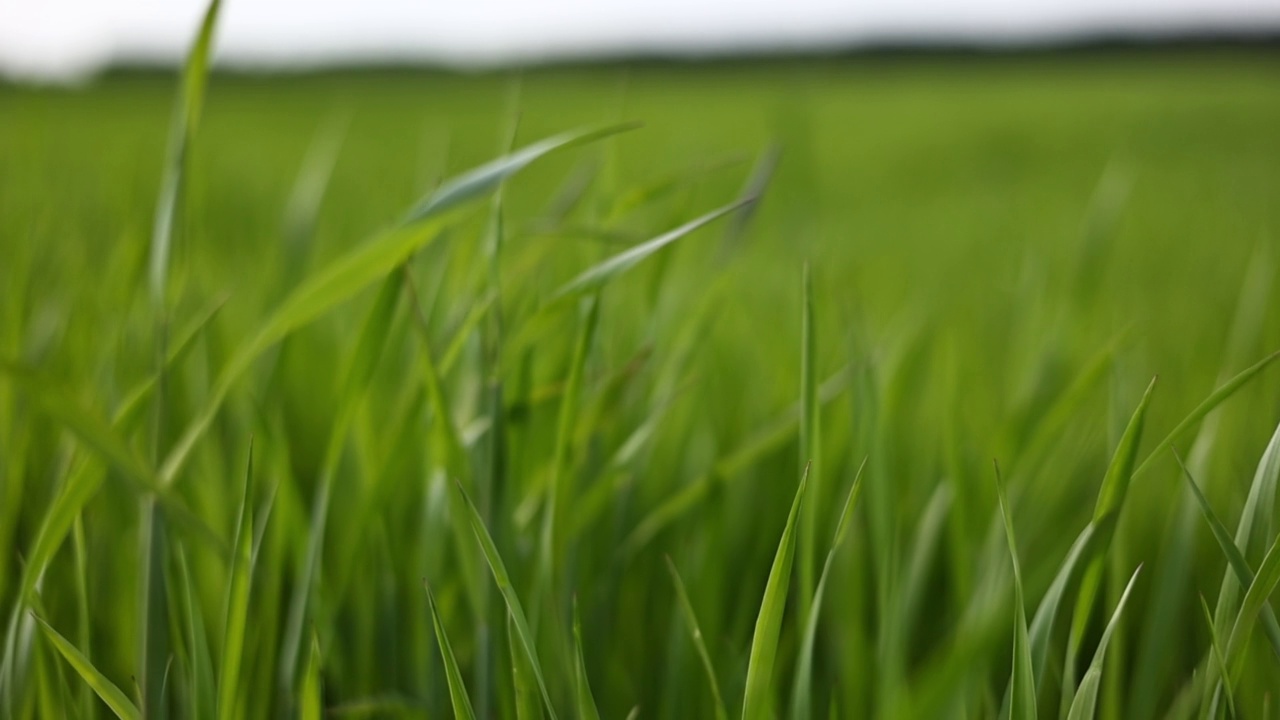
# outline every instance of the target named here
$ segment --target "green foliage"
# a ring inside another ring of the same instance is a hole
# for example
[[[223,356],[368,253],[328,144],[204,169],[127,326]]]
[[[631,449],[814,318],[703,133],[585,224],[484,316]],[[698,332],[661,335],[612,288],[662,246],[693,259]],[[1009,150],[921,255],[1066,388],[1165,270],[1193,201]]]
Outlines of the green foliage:
[[[1263,717],[1280,683],[1280,632],[1270,600],[1280,580],[1276,532],[1280,318],[1268,302],[1280,186],[1280,92],[1263,51],[1143,52],[1019,58],[887,58],[629,67],[621,102],[616,68],[543,68],[509,79],[424,72],[345,71],[280,79],[209,73],[218,3],[210,4],[179,83],[157,73],[119,72],[74,89],[0,87],[0,720],[66,717],[697,717],[1058,718]],[[986,457],[1008,471],[992,488]],[[1123,584],[1140,564],[1151,580]]]

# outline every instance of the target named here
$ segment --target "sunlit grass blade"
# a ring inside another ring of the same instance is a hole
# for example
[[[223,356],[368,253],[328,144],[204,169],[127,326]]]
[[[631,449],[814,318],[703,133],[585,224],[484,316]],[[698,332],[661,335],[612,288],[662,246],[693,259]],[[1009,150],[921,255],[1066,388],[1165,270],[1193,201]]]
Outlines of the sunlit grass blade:
[[[624,273],[650,256],[688,234],[732,212],[755,202],[757,198],[749,197],[731,203],[616,255],[584,271],[554,292],[550,300],[557,301],[591,292],[603,286],[615,277]]]
[[[1106,557],[1115,525],[1114,520],[1120,514],[1134,471],[1134,464],[1141,439],[1146,413],[1156,382],[1154,378],[1148,386],[1122,434],[1102,482],[1095,507],[1092,524],[1106,529],[1101,535],[1082,576],[1073,615],[1063,669],[1063,710],[1070,710],[1065,705],[1067,694],[1073,696],[1076,688],[1075,666],[1081,644],[1101,583]]]
[[[207,430],[233,386],[263,352],[299,328],[313,321],[375,281],[384,277],[416,251],[437,237],[445,226],[449,212],[496,189],[503,180],[553,151],[622,131],[633,126],[617,126],[609,128],[568,133],[536,143],[447,182],[414,209],[399,226],[364,243],[329,263],[301,282],[230,355],[214,382],[204,406],[190,422],[161,466],[159,480],[166,487],[174,481],[196,443]]]
[[[1226,677],[1228,673],[1224,652],[1215,625],[1212,613],[1202,593],[1199,598],[1204,617],[1206,621],[1211,642],[1211,654],[1221,676]],[[1234,693],[1227,691],[1226,695],[1228,706],[1229,716],[1233,718],[1237,716],[1234,701]]]
[[[1122,595],[1100,640],[1092,660],[1072,701],[1068,715],[1068,720],[1093,720],[1102,676],[1103,663],[1108,645],[1114,631],[1118,624],[1126,603],[1141,570],[1140,566],[1133,574]]]
[[[575,648],[575,677],[577,716],[580,720],[600,720],[600,714],[590,687],[583,647],[581,623],[576,597],[573,603],[573,629]]]
[[[670,556],[665,556],[666,565],[676,591],[679,604],[688,630],[703,667],[713,698],[716,720],[728,720],[728,713],[721,694],[714,667],[695,613],[684,584]]]
[[[517,639],[530,662],[530,666],[549,715],[555,720],[556,715],[538,658],[535,640],[505,565],[481,517],[460,483],[454,481],[453,486],[479,543],[491,572],[508,608]]]
[[[1018,558],[1012,519],[1009,513],[1005,491],[997,464],[996,469],[997,495],[1005,530],[1005,535],[1013,566],[1014,584],[1014,637],[1011,674],[1009,684],[1011,689],[1010,720],[1034,720],[1037,716],[1036,691],[1031,649],[1028,632],[1021,568]]]
[[[181,88],[174,112],[159,198],[155,212],[149,262],[149,283],[152,300],[156,307],[163,307],[169,270],[173,230],[184,179],[188,150],[200,118],[208,75],[208,68],[220,7],[220,0],[212,0],[208,5],[201,24],[184,65]]]
[[[813,595],[810,615],[805,623],[792,685],[791,719],[798,720],[813,717],[813,705],[812,690],[814,679],[813,662],[817,633],[827,582],[836,557],[847,533],[861,491],[863,475],[867,465],[865,457],[859,466],[839,516],[835,533]]]
[[[771,568],[754,629],[745,684],[742,716],[743,720],[765,720],[772,716],[773,672],[777,660],[778,646],[796,546],[796,528],[805,493],[809,470],[807,466],[801,477]]]
[[[299,720],[322,720],[324,713],[322,685],[321,677],[322,661],[318,638],[313,632],[308,659],[304,672],[299,701]]]
[[[455,718],[459,720],[474,720],[475,716],[459,667],[442,621],[429,583],[424,581],[424,585],[437,641],[443,660],[449,694]]]
[[[1227,529],[1219,519],[1179,455],[1175,451],[1174,455],[1203,516],[1220,548],[1225,556],[1241,587],[1248,587],[1254,582],[1254,574],[1248,562]],[[1269,602],[1262,607],[1264,627],[1274,652],[1280,658],[1280,627]]]
[[[1140,477],[1153,466],[1159,455],[1170,447],[1181,437],[1237,391],[1256,377],[1272,363],[1280,358],[1280,351],[1275,351],[1231,378],[1216,389],[1169,432],[1153,449],[1131,474],[1135,477]]]
[[[219,676],[218,713],[219,720],[229,720],[241,716],[243,699],[240,690],[240,684],[246,638],[253,568],[252,559],[253,515],[252,510],[253,444],[251,439],[249,447],[241,502],[234,534],[234,548],[229,569],[224,616],[223,653]]]
[[[522,648],[515,625],[514,616],[507,612],[507,632],[514,696],[515,713],[517,720],[539,720],[543,719],[542,704],[537,684],[533,677],[533,668],[527,653]]]
[[[76,648],[41,617],[35,616],[45,635],[62,656],[113,712],[122,720],[141,720],[142,714],[135,704],[115,685],[95,668]]]

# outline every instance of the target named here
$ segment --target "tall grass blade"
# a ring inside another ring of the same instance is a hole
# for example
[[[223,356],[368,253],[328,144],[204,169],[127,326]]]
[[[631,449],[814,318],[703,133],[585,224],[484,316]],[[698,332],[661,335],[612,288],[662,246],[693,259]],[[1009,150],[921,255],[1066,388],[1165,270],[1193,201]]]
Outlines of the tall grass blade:
[[[429,583],[424,581],[424,586],[427,596],[438,645],[443,659],[447,683],[454,716],[457,720],[475,720],[475,715],[459,667],[442,621]]]
[[[841,511],[830,547],[812,599],[810,615],[805,623],[792,685],[791,719],[798,720],[813,717],[813,706],[812,689],[814,678],[813,664],[817,632],[827,582],[836,557],[847,533],[861,491],[863,475],[867,465],[865,457],[859,466]]]
[[[453,486],[469,520],[473,531],[480,545],[490,570],[507,606],[515,632],[516,637],[530,662],[530,666],[549,715],[554,720],[556,715],[538,657],[535,640],[505,565],[481,517],[460,483],[454,481]]]
[[[252,555],[253,515],[252,511],[253,443],[251,439],[249,449],[241,502],[234,534],[234,549],[228,574],[229,578],[225,605],[223,655],[219,675],[218,714],[219,720],[231,720],[241,715],[243,699],[240,686],[246,636],[252,575]]]
[[[1207,624],[1211,642],[1211,652],[1219,673],[1224,677],[1228,676],[1228,671],[1222,644],[1216,629],[1212,613],[1202,593],[1199,597],[1203,614]],[[1228,706],[1229,716],[1233,718],[1237,716],[1234,700],[1234,694],[1228,691],[1226,695]]]
[[[817,395],[816,359],[817,341],[814,325],[814,309],[811,266],[806,262],[803,267],[802,282],[800,422],[799,434],[800,454],[800,468],[809,467],[809,492],[813,499],[805,505],[800,526],[799,551],[799,573],[800,621],[802,626],[808,623],[814,591],[814,565],[816,538],[820,518],[818,511],[822,502],[822,469],[820,439],[820,406]]]
[[[1005,535],[1013,566],[1014,580],[1014,610],[1015,618],[1012,669],[1009,683],[1011,688],[1010,720],[1034,720],[1037,716],[1036,692],[1031,649],[1028,633],[1021,568],[1018,559],[1014,531],[1003,484],[997,464],[996,469],[997,495],[1005,530]]]
[[[797,523],[806,490],[809,468],[805,467],[770,571],[753,634],[745,685],[742,716],[743,720],[765,720],[771,716],[773,672],[777,660],[778,646],[795,552]]]
[[[299,702],[299,720],[322,720],[324,714],[322,682],[321,678],[322,660],[318,638],[313,632],[311,642],[309,656],[303,676]]]
[[[160,194],[155,213],[149,262],[149,279],[150,293],[155,306],[160,309],[164,305],[172,243],[172,234],[183,185],[188,149],[199,121],[207,82],[209,60],[221,2],[213,0],[208,5],[198,32],[184,65],[181,90],[174,112]]]

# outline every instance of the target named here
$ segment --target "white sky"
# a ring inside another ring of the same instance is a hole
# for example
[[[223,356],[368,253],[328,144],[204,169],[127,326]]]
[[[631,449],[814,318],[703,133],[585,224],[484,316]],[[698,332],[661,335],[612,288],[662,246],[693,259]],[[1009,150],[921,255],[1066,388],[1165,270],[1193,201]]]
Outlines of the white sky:
[[[245,66],[295,66],[351,60],[423,60],[468,65],[628,53],[701,54],[738,49],[832,47],[890,39],[934,39],[988,42],[1024,42],[1097,33],[1145,34],[1218,29],[1280,29],[1280,0],[797,0],[225,0],[216,53],[217,62]],[[115,59],[173,60],[180,57],[193,32],[205,0],[0,0],[0,74],[48,78],[81,75]]]

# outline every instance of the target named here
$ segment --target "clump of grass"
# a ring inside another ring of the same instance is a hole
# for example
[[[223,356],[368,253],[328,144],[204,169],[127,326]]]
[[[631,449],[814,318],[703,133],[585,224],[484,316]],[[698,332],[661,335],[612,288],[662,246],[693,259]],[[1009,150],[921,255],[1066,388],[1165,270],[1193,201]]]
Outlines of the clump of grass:
[[[1252,246],[1246,282],[1168,249],[1139,192],[1115,193],[1107,179],[1076,243],[967,244],[956,238],[990,232],[985,195],[940,196],[917,176],[830,226],[831,177],[896,163],[805,143],[805,128],[837,127],[829,99],[789,104],[775,138],[742,147],[722,122],[701,159],[664,133],[650,141],[630,123],[582,124],[573,105],[528,102],[530,81],[513,82],[498,158],[462,172],[439,162],[440,183],[409,202],[367,108],[335,113],[289,158],[236,132],[218,109],[257,92],[208,75],[219,7],[211,2],[183,71],[147,240],[130,231],[103,250],[47,229],[21,205],[22,226],[0,223],[0,599],[0,720],[52,717],[385,717],[1046,718],[1265,717],[1280,681],[1280,631],[1270,599],[1280,581],[1280,544],[1274,521],[1280,454],[1275,412],[1278,329],[1269,310],[1269,250]],[[225,160],[253,195],[277,187],[269,211],[211,184]],[[1191,307],[1165,308],[1182,272],[1208,297]],[[914,230],[931,234],[928,253],[899,250],[882,238]],[[249,248],[235,233],[262,227],[280,242]],[[148,214],[115,196],[117,214],[144,228]],[[1221,358],[1203,340],[1228,323],[1233,329]],[[882,219],[876,231],[836,236],[864,215]],[[448,157],[491,156],[468,136]],[[1023,257],[1028,282],[1006,278],[1008,256]],[[100,196],[68,181],[67,193],[91,208]],[[379,122],[422,122],[400,103]],[[1006,460],[993,488],[983,456]],[[862,113],[884,112],[884,98],[872,92]],[[937,229],[932,214],[974,222]],[[1062,203],[1045,201],[1035,216],[1063,214]],[[912,192],[909,213],[893,203],[904,186]],[[1216,600],[1201,584],[1222,572]],[[754,169],[735,161],[763,146]],[[1233,244],[1213,256],[1232,270]],[[921,127],[893,123],[914,144]],[[949,188],[940,156],[928,168]],[[1007,96],[1008,108],[1045,97]]]

